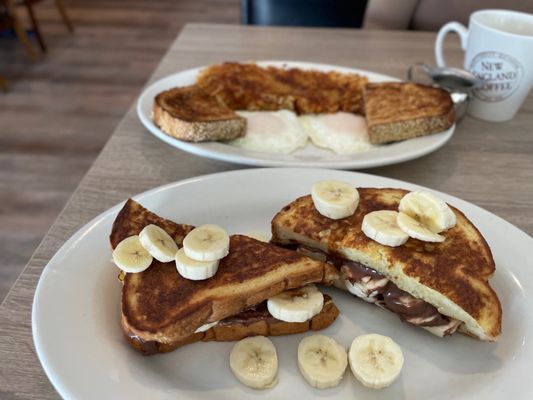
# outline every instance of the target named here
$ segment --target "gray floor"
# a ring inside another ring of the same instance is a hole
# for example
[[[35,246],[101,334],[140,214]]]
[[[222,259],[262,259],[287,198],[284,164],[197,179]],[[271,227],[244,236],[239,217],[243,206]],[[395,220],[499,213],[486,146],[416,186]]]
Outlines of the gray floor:
[[[36,5],[36,12],[49,49],[48,54],[40,61],[33,64],[28,61],[16,39],[0,39],[0,72],[10,81],[10,91],[5,94],[0,93],[0,301],[3,299],[44,235],[126,111],[172,41],[186,22],[206,22],[239,23],[239,0],[71,0],[66,2],[76,30],[74,34],[68,34],[57,13],[53,1],[47,0]]]

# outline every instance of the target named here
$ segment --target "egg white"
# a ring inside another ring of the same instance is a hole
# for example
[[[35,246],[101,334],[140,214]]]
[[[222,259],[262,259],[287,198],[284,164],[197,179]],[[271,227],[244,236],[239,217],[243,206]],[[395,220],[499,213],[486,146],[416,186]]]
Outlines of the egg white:
[[[303,115],[299,117],[301,124],[315,145],[319,147],[329,149],[339,154],[353,154],[368,151],[373,147],[370,143],[368,137],[366,122],[364,117],[350,113],[341,112],[330,114],[315,114]]]
[[[268,111],[237,111],[237,114],[247,119],[247,127],[245,136],[229,142],[230,144],[247,149],[272,153],[289,154],[299,148],[306,146],[308,139],[308,135],[301,125],[295,113],[285,110],[272,112]]]

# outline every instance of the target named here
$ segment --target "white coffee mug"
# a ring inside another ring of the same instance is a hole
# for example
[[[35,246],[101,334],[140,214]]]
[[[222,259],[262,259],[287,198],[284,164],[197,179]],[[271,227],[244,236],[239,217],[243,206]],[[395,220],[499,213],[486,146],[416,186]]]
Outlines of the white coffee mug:
[[[438,33],[435,46],[436,63],[440,67],[446,66],[443,56],[442,46],[445,37],[451,30],[459,35],[462,49],[465,50],[464,68],[483,80],[484,84],[473,91],[473,95],[468,108],[468,114],[477,118],[489,121],[506,121],[513,118],[533,86],[533,14],[503,10],[481,10],[470,15],[468,30],[459,22],[450,22],[443,26]]]

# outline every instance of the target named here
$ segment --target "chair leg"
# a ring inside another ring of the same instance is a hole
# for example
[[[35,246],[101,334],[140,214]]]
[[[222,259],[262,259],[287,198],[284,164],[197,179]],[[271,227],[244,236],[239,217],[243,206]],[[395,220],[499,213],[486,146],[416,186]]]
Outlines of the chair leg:
[[[55,0],[57,7],[62,18],[64,23],[66,26],[69,32],[73,32],[74,30],[73,26],[70,20],[64,4],[63,0]]]
[[[36,36],[36,38],[41,49],[44,54],[47,50],[47,48],[40,30],[39,25],[34,13],[33,6],[31,0],[25,0],[25,4],[27,8],[28,12],[33,28],[33,30]]]
[[[28,56],[32,61],[36,61],[38,58],[37,54],[34,50],[29,38],[21,23],[17,16],[15,8],[12,0],[4,0],[7,12],[12,23],[13,28],[17,36],[24,48]]]
[[[4,76],[0,75],[0,89],[6,91],[7,91],[8,86],[7,85],[7,81],[2,77]]]

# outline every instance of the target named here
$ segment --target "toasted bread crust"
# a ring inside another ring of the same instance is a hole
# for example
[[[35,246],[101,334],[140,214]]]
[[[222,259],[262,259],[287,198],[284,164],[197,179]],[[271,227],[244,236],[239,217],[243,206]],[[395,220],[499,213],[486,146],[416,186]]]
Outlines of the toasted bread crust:
[[[330,277],[325,264],[310,259],[295,252],[285,249],[241,235],[232,235],[230,239],[230,254],[220,261],[217,274],[212,278],[202,281],[192,281],[185,279],[178,274],[173,263],[162,263],[154,260],[149,268],[141,273],[125,275],[122,296],[123,323],[129,331],[147,341],[151,340],[163,343],[172,343],[190,336],[196,328],[206,323],[222,320],[281,292],[287,289],[299,287],[312,282],[329,282]],[[110,238],[112,246],[116,246],[123,238],[139,233],[144,226],[151,223],[161,226],[181,245],[184,234],[193,228],[188,225],[180,225],[159,217],[130,199],[119,213],[113,227]]]
[[[152,118],[155,124],[164,132],[178,139],[193,142],[227,140],[231,140],[244,135],[246,126],[246,120],[236,114],[230,109],[216,101],[214,97],[207,95],[197,85],[174,88],[157,95],[153,103]]]
[[[411,83],[385,82],[387,83],[370,83],[365,86],[364,93],[365,112],[367,121],[369,138],[371,143],[376,144],[398,141],[443,131],[451,127],[455,121],[455,115],[453,103],[448,93],[443,89]]]
[[[442,243],[428,243],[410,238],[405,245],[397,247],[384,246],[368,238],[361,230],[362,219],[367,213],[378,210],[398,210],[399,201],[408,191],[397,189],[359,188],[360,202],[355,214],[347,218],[339,220],[328,219],[317,212],[310,196],[301,197],[285,207],[272,220],[273,242],[283,244],[294,242],[308,245],[339,256],[360,262],[386,275],[401,289],[434,305],[439,302],[439,312],[467,322],[466,329],[482,340],[496,340],[501,332],[502,307],[496,294],[487,281],[496,269],[489,246],[477,229],[460,211],[452,207],[457,219],[456,226],[442,233],[447,239]]]
[[[112,230],[109,238],[111,247],[114,249],[121,241],[130,236],[139,234],[144,227],[150,224],[154,224],[159,226],[165,230],[175,240],[177,244],[181,245],[184,238],[194,227],[186,224],[178,224],[170,220],[161,217],[148,210],[132,199],[128,199],[123,206],[117,215],[113,223]]]
[[[217,325],[210,329],[204,332],[195,333],[181,340],[171,343],[151,342],[147,343],[130,333],[123,323],[123,332],[126,338],[132,347],[146,355],[170,352],[184,345],[194,343],[200,341],[235,341],[240,340],[246,337],[259,335],[268,336],[276,336],[293,334],[306,332],[310,330],[315,331],[325,329],[333,323],[340,312],[329,295],[324,295],[324,305],[320,313],[316,315],[311,319],[301,323],[291,323],[278,320],[271,316],[262,315],[252,318],[246,316],[241,320],[239,316],[247,312],[238,314],[226,323]]]

